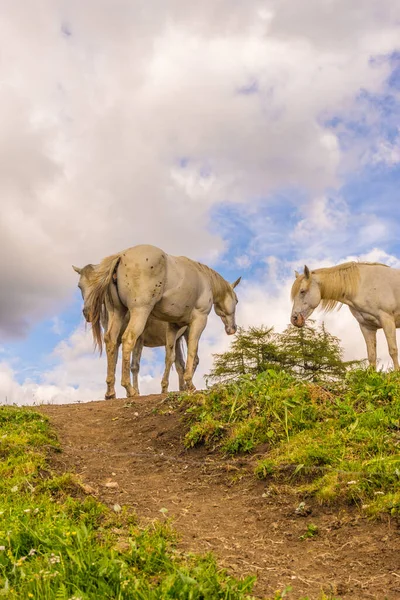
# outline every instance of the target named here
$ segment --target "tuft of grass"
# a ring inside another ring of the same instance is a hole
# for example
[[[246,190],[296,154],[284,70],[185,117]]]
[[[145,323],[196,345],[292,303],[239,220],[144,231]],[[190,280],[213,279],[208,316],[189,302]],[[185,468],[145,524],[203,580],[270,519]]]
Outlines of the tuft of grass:
[[[70,474],[55,477],[48,471],[47,452],[57,448],[57,442],[45,417],[30,410],[18,408],[0,407],[0,450],[2,458],[0,465],[0,595],[10,599],[65,600],[96,600],[100,598],[118,600],[160,600],[171,598],[186,600],[240,600],[249,599],[255,578],[235,579],[219,568],[212,555],[198,556],[179,553],[176,549],[176,537],[168,522],[155,523],[146,528],[138,528],[136,516],[124,509],[115,513],[84,492],[76,477]]]
[[[283,371],[269,370],[255,377],[245,376],[240,380],[223,386],[217,386],[196,395],[184,395],[183,399],[190,428],[185,440],[187,447],[201,444],[217,446],[226,453],[251,452],[262,444],[266,447],[265,456],[256,467],[257,477],[289,481],[301,492],[315,495],[322,504],[339,500],[357,504],[372,516],[385,512],[394,515],[400,515],[400,372],[385,373],[363,368],[349,372],[343,382],[328,384],[324,387],[295,379]]]
[[[311,523],[307,525],[307,528],[304,534],[300,536],[300,540],[303,540],[315,537],[319,533],[318,526],[315,525]]]

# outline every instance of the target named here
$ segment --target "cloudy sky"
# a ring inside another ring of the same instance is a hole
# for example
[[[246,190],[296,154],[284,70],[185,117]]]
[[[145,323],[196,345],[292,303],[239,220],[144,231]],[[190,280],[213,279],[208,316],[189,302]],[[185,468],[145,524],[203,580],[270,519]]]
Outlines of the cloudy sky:
[[[80,296],[72,263],[81,266],[138,243],[153,243],[171,254],[185,255],[206,262],[232,281],[240,275],[238,324],[273,324],[279,332],[289,323],[290,311],[289,291],[294,268],[328,266],[351,258],[381,261],[400,268],[400,41],[400,8],[397,0],[245,0],[204,0],[200,4],[181,0],[63,0],[0,0],[0,206],[0,402],[62,402],[102,398],[104,393],[105,363],[93,354],[90,334],[82,324]],[[346,307],[326,319],[329,330],[341,337],[347,357],[364,357],[366,352],[359,328]],[[230,342],[214,314],[201,342],[198,386],[212,363],[211,353],[225,349]],[[159,391],[163,351],[146,351],[142,364],[141,390],[147,392]],[[383,337],[379,335],[379,355],[384,365],[389,360]],[[176,390],[176,373],[171,374],[171,387]]]

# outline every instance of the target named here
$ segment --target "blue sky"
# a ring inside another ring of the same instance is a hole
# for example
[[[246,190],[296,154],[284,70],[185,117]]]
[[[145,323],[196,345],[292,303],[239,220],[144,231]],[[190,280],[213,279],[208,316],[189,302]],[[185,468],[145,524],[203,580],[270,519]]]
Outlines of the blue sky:
[[[81,301],[71,264],[83,265],[137,243],[154,243],[172,254],[183,254],[208,263],[232,281],[242,274],[239,315],[243,325],[265,322],[281,329],[288,320],[288,289],[294,268],[337,263],[350,257],[379,259],[396,267],[400,251],[399,227],[400,147],[400,79],[399,24],[393,21],[393,0],[378,2],[368,0],[361,11],[351,11],[347,2],[335,0],[330,7],[305,0],[301,15],[292,3],[268,1],[262,11],[255,0],[243,6],[221,2],[217,10],[210,1],[198,7],[164,5],[155,15],[135,14],[135,4],[121,2],[111,18],[108,8],[91,0],[83,7],[71,5],[61,14],[48,0],[43,13],[13,7],[0,29],[0,40],[10,59],[0,101],[0,113],[9,128],[3,139],[5,162],[0,192],[5,199],[3,222],[0,229],[4,255],[11,257],[2,265],[3,291],[0,295],[0,396],[27,403],[31,397],[58,402],[102,397],[105,364],[92,353],[90,332],[85,332],[81,316]],[[226,348],[228,341],[214,316],[204,335],[198,383],[211,364],[213,352]],[[145,352],[142,369],[144,391],[158,391],[163,351]],[[365,349],[346,318],[332,317],[330,323],[341,336],[348,355],[363,355]]]

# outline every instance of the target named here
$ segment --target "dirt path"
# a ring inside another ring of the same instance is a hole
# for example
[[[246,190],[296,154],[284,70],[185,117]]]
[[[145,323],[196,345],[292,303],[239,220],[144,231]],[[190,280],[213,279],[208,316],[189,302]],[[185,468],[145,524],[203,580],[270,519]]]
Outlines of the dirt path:
[[[321,589],[345,600],[400,599],[400,532],[394,523],[371,523],[353,514],[335,509],[327,510],[311,503],[312,514],[306,517],[297,517],[295,510],[301,500],[283,489],[277,490],[253,478],[251,459],[224,459],[203,449],[185,451],[182,444],[184,431],[179,414],[169,409],[164,396],[147,396],[131,402],[124,400],[41,407],[57,430],[63,452],[57,459],[57,469],[77,472],[106,504],[132,505],[141,519],[164,518],[163,513],[173,518],[181,539],[181,548],[197,552],[214,550],[220,565],[226,566],[236,575],[256,573],[259,579],[254,592],[261,598],[289,585],[294,589],[289,597],[295,600],[305,596],[319,600]],[[317,525],[320,533],[311,539],[299,540],[310,522]],[[119,487],[105,487],[106,482],[116,482]]]

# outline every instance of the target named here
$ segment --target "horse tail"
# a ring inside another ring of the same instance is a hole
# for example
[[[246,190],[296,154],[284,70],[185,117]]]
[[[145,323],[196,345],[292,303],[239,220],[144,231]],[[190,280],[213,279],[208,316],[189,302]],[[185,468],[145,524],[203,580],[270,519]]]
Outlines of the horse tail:
[[[95,349],[98,348],[101,356],[103,341],[101,322],[104,315],[104,304],[106,297],[111,306],[113,306],[112,294],[109,291],[109,287],[112,282],[113,275],[119,263],[122,253],[120,253],[104,258],[96,268],[94,272],[87,300],[87,307],[90,317],[90,321],[92,325],[92,332]]]
[[[188,340],[189,334],[189,328],[186,328],[186,329],[182,336],[178,340],[180,344],[181,348],[182,356],[184,360],[184,361],[186,365],[187,357]],[[186,342],[186,346],[183,342],[184,338]]]

